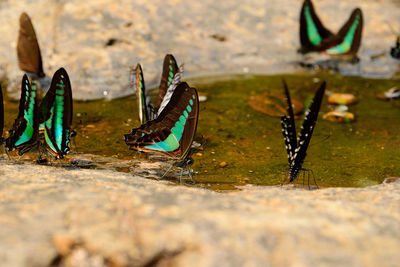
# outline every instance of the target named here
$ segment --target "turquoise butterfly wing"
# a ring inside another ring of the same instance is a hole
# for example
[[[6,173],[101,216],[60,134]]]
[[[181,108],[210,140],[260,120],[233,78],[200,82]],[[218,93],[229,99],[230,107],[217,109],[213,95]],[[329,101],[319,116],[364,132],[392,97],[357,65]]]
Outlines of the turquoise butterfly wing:
[[[69,147],[71,131],[72,117],[73,107],[71,86],[68,74],[64,68],[60,68],[53,76],[50,88],[46,95],[43,99],[40,107],[41,113],[41,119],[40,128],[44,134],[44,143],[48,151],[56,158],[62,158],[69,151]]]
[[[316,51],[321,44],[321,41],[334,35],[327,29],[324,26],[318,17],[314,9],[312,2],[309,0],[305,0],[302,7],[300,14],[300,38],[301,46],[300,53],[306,53],[312,51]]]
[[[349,19],[339,31],[337,35],[331,38],[326,39],[322,44],[322,47],[328,47],[324,52],[330,55],[355,54],[357,53],[359,48],[361,44],[361,40],[363,25],[363,18],[361,9],[357,8],[352,13]]]
[[[37,98],[37,86],[34,80],[31,85],[26,74],[23,77],[21,87],[21,95],[19,107],[19,112],[17,117],[13,125],[13,127],[9,132],[9,136],[6,140],[6,146],[9,151],[17,149],[19,150],[19,154],[21,155],[29,151],[35,147],[38,143],[38,134],[39,118]]]

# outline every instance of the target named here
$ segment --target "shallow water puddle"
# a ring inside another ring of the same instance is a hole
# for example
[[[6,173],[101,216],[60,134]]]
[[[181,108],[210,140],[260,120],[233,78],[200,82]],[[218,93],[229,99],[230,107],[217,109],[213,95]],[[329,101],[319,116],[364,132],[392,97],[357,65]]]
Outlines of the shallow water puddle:
[[[198,89],[201,95],[207,95],[207,102],[200,102],[200,114],[196,139],[203,144],[202,149],[193,154],[196,185],[216,190],[231,190],[247,184],[266,185],[276,185],[280,183],[288,166],[279,118],[268,116],[251,108],[248,104],[249,98],[266,93],[282,93],[281,77],[286,78],[292,97],[304,101],[312,96],[322,80],[327,80],[327,92],[344,92],[354,94],[358,100],[357,104],[349,106],[351,112],[355,114],[356,120],[352,123],[334,123],[322,119],[322,115],[330,110],[325,96],[306,160],[303,166],[314,170],[319,187],[336,186],[366,186],[381,183],[385,177],[400,175],[400,143],[400,101],[391,101],[387,102],[376,99],[376,94],[381,93],[398,84],[398,80],[367,79],[356,77],[346,77],[324,73],[316,75],[235,76],[225,81],[216,79],[211,84],[207,78],[189,80],[190,84]],[[147,156],[129,150],[123,140],[123,135],[138,125],[135,96],[108,101],[104,100],[84,102],[80,101],[74,102],[74,112],[73,127],[78,133],[72,142],[72,152],[60,166],[67,165],[74,167],[103,169],[140,174],[154,179],[161,176],[167,167],[166,163],[148,163]],[[5,129],[10,129],[17,112],[18,102],[5,101]],[[179,176],[176,172],[168,175],[165,179],[179,183]],[[300,128],[303,117],[295,123]]]

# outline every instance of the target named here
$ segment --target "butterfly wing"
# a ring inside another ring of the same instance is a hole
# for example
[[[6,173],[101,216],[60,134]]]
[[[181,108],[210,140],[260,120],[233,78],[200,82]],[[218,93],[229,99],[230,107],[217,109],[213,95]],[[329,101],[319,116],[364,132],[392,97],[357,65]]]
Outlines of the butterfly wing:
[[[3,143],[3,136],[4,120],[4,104],[3,99],[2,88],[0,84],[0,145],[4,144]]]
[[[143,72],[140,64],[137,64],[136,68],[135,69],[135,84],[137,100],[138,110],[139,120],[141,124],[145,123],[146,122],[150,119],[149,116],[147,101],[146,91],[144,81]]]
[[[156,103],[156,107],[158,110],[160,106],[163,101],[165,95],[173,80],[175,75],[179,70],[177,63],[173,55],[169,54],[167,54],[164,59],[163,66],[163,68],[161,80],[159,88],[159,94]]]
[[[140,127],[132,130],[130,134],[125,135],[125,141],[130,148],[138,151],[156,153],[179,159],[185,158],[188,154],[196,132],[198,119],[199,103],[196,89],[189,87],[187,83],[181,82],[175,90],[168,104],[157,118],[144,124]]]
[[[41,121],[41,127],[44,131],[45,141],[46,148],[57,158],[62,158],[69,150],[69,146],[71,130],[73,107],[71,86],[68,74],[64,68],[60,68],[53,76],[50,88],[43,100],[41,104],[41,112],[42,116]]]
[[[324,51],[330,55],[356,54],[360,46],[361,42],[362,31],[363,25],[363,17],[361,9],[357,8],[352,13],[349,19],[334,37],[326,39],[321,45],[323,48],[329,47]]]
[[[180,83],[183,72],[183,65],[181,65],[178,70],[175,74],[161,103],[157,112],[158,114],[159,115],[170,101],[173,93],[179,83]]]
[[[15,149],[19,149],[20,155],[28,151],[30,147],[37,143],[38,137],[38,127],[39,123],[38,119],[37,96],[37,87],[34,82],[31,84],[26,74],[22,78],[21,95],[19,107],[19,112],[17,117],[13,125],[13,127],[9,132],[9,136],[6,140],[6,146],[10,151]]]
[[[26,13],[22,13],[19,20],[20,25],[19,32],[17,47],[17,52],[19,68],[24,71],[35,74],[39,77],[44,77],[45,75],[43,70],[41,53],[35,32],[30,17]]]
[[[300,52],[305,53],[312,51],[318,51],[318,47],[321,43],[323,39],[327,38],[333,35],[329,30],[325,28],[320,20],[317,15],[312,4],[311,0],[305,0],[302,7],[300,14],[300,37],[301,47]]]
[[[289,164],[291,164],[291,162],[297,146],[296,133],[294,117],[293,108],[290,97],[289,91],[286,83],[284,79],[283,81],[284,89],[286,97],[287,103],[287,111],[288,115],[286,116],[282,116],[281,118],[282,132],[284,138],[286,149],[287,151]]]
[[[396,40],[396,44],[395,47],[391,48],[391,52],[390,53],[393,58],[400,59],[400,36],[398,36]]]
[[[306,152],[311,139],[312,134],[315,126],[322,101],[325,90],[326,84],[324,81],[316,93],[309,109],[306,113],[306,116],[304,121],[302,127],[299,139],[298,146],[295,150],[295,152],[291,160],[290,171],[290,181],[293,181],[297,176],[300,170],[306,156]]]

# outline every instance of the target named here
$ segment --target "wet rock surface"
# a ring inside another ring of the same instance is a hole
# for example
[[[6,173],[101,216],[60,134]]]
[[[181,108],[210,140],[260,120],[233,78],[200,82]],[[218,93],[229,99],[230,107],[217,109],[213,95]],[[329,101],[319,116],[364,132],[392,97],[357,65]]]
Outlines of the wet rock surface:
[[[231,1],[218,2],[206,0],[199,3],[178,0],[128,1],[93,0],[85,1],[32,1],[0,1],[0,62],[1,76],[8,81],[10,94],[16,98],[19,94],[17,90],[23,73],[17,68],[16,47],[19,14],[24,11],[29,13],[36,29],[42,52],[45,72],[50,76],[62,65],[70,73],[75,99],[89,99],[107,97],[116,97],[133,93],[128,86],[129,68],[140,62],[145,70],[145,77],[148,87],[155,86],[159,83],[163,58],[166,53],[173,53],[180,63],[185,62],[185,77],[235,73],[274,73],[304,71],[297,64],[301,61],[309,61],[310,56],[303,57],[295,52],[299,48],[298,18],[302,1],[295,0]],[[340,73],[378,77],[390,77],[398,70],[399,62],[389,57],[390,47],[394,45],[396,38],[388,24],[395,30],[399,29],[400,25],[397,19],[400,15],[400,7],[396,1],[357,0],[347,1],[322,0],[315,2],[316,10],[326,27],[336,32],[348,18],[352,9],[358,6],[363,9],[365,21],[361,48],[359,52],[360,63],[355,65],[341,62],[331,63]],[[321,60],[319,55],[312,62]]]
[[[58,168],[25,164],[8,164],[2,160],[0,186],[0,266],[102,266],[160,266],[167,263],[173,266],[296,266],[396,266],[400,259],[398,248],[400,244],[400,184],[396,182],[365,188],[333,188],[310,191],[301,189],[291,190],[284,187],[263,187],[243,186],[241,191],[220,193],[183,186],[169,186],[168,182],[145,179],[131,175],[108,171],[71,168]]]

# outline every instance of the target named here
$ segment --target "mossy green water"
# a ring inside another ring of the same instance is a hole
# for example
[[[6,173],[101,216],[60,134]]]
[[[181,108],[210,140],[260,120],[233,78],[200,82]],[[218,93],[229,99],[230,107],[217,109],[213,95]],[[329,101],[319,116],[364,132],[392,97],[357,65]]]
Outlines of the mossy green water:
[[[398,80],[367,79],[322,73],[317,75],[236,76],[218,79],[213,78],[213,82],[206,78],[189,80],[189,84],[196,87],[201,95],[207,95],[207,102],[200,102],[200,112],[197,136],[203,144],[203,150],[193,155],[195,161],[194,166],[196,185],[219,190],[233,189],[238,185],[250,184],[263,185],[276,185],[280,183],[288,166],[279,118],[268,116],[252,109],[248,104],[248,100],[251,95],[262,94],[267,90],[271,92],[282,92],[281,77],[286,78],[292,97],[302,100],[312,97],[320,83],[313,83],[314,78],[327,81],[327,90],[331,92],[343,92],[355,94],[359,102],[349,107],[356,117],[356,121],[352,123],[334,123],[322,119],[322,114],[330,110],[325,96],[304,166],[313,170],[319,186],[366,186],[381,183],[385,177],[400,175],[400,136],[400,101],[378,101],[374,95],[381,93],[398,84]],[[136,152],[128,150],[123,140],[123,135],[138,124],[135,96],[108,101],[104,100],[84,102],[74,102],[74,112],[73,127],[78,133],[71,150],[122,159],[143,158]],[[18,103],[6,101],[5,127],[9,130],[17,113]],[[295,121],[299,130],[303,119]],[[221,167],[222,162],[226,163],[226,167]]]

